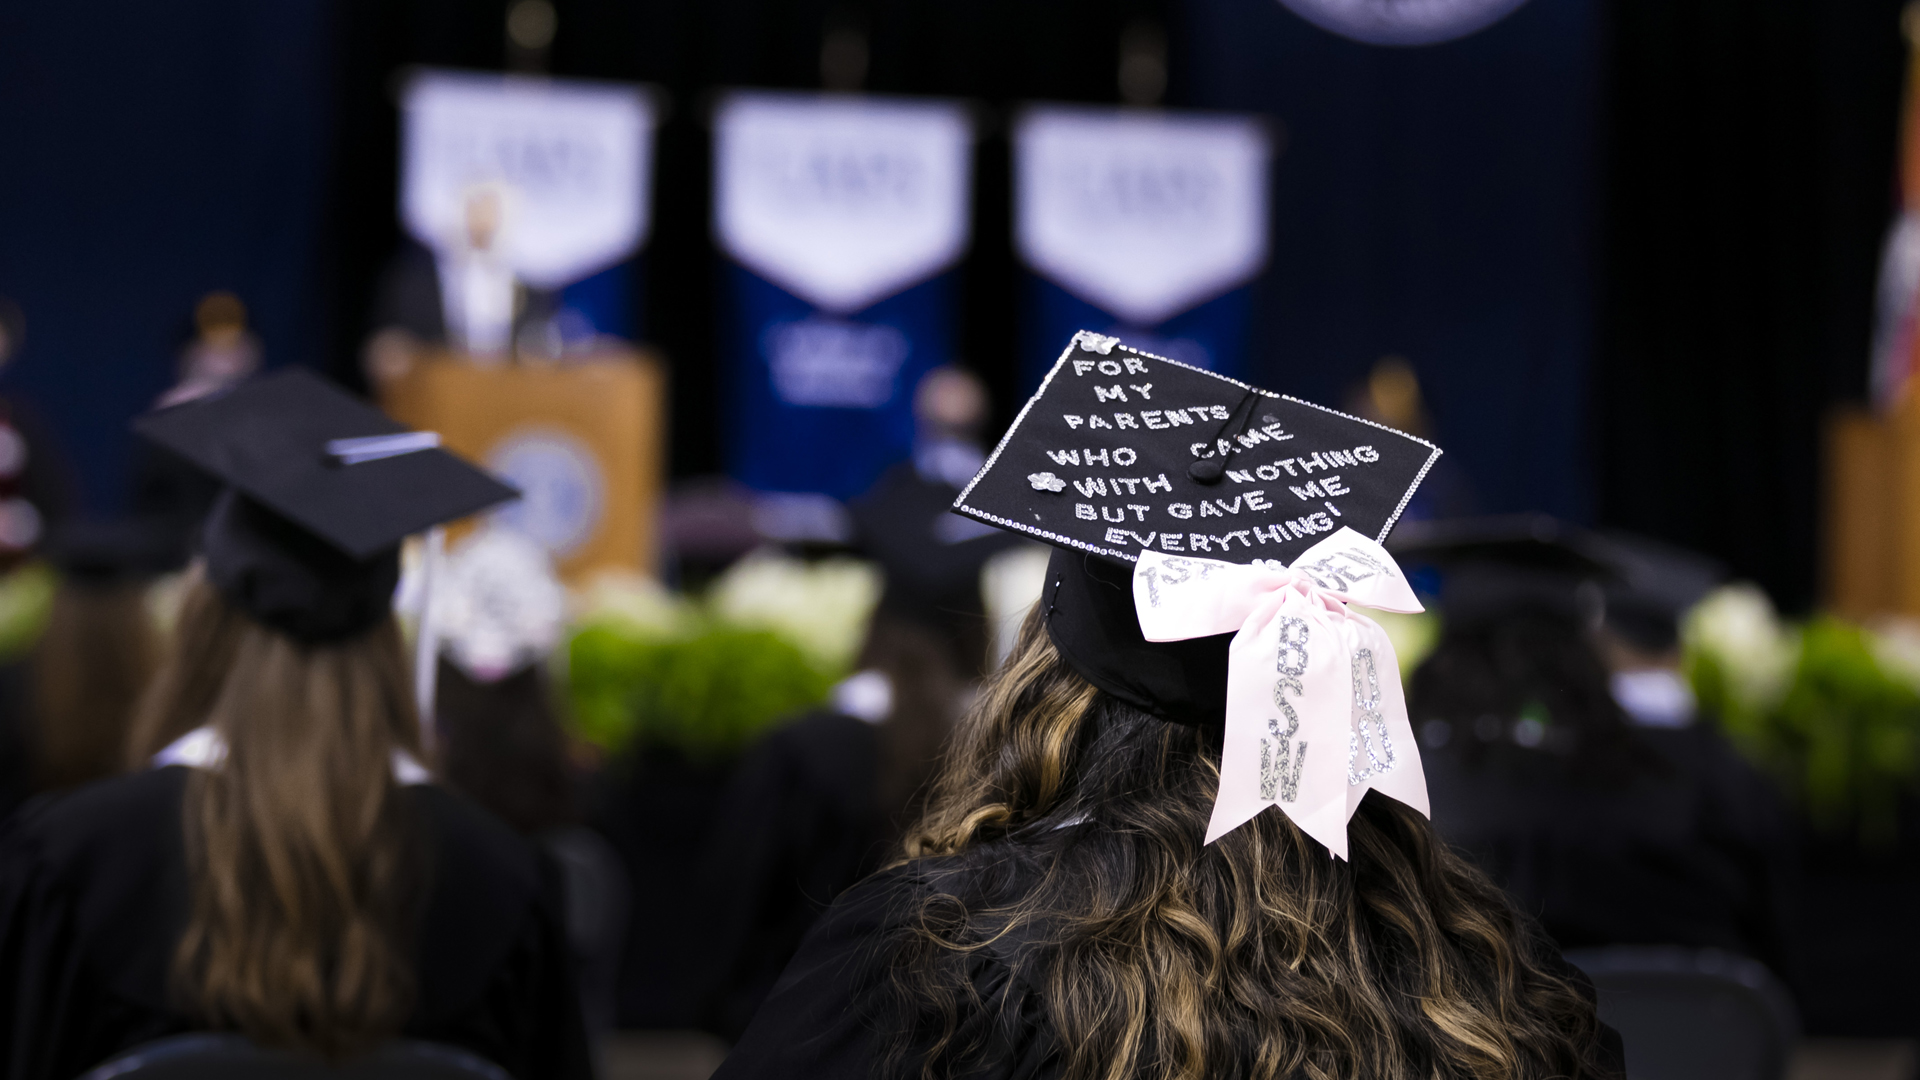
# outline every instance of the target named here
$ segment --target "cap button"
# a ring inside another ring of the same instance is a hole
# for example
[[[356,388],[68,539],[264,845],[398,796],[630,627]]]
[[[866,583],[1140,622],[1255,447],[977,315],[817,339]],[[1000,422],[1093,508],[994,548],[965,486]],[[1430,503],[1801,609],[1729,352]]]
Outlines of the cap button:
[[[1216,458],[1197,460],[1190,464],[1186,474],[1192,481],[1205,485],[1217,484],[1223,478],[1224,468],[1222,461]]]

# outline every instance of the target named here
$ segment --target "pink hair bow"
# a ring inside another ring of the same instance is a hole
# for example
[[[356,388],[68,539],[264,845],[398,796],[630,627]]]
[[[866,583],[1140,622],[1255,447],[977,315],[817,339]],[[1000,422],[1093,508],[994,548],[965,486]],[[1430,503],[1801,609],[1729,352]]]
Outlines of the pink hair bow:
[[[1422,767],[1406,709],[1394,649],[1380,625],[1352,610],[1351,604],[1407,613],[1423,610],[1399,567],[1381,545],[1346,527],[1303,553],[1289,568],[1273,560],[1246,565],[1144,551],[1133,575],[1134,600],[1143,635],[1150,641],[1171,641],[1235,632],[1230,651],[1221,780],[1205,840],[1209,844],[1273,804],[1342,860],[1348,856],[1346,824],[1368,790],[1377,790],[1427,815],[1429,806]]]

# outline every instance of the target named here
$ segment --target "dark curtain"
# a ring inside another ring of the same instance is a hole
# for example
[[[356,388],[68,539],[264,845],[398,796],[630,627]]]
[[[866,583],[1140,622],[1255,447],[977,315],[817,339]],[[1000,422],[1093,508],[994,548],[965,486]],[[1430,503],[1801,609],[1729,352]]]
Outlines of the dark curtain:
[[[231,289],[246,303],[269,364],[320,362],[326,353],[327,299],[319,269],[332,76],[330,9],[320,0],[211,0],[194,4],[0,3],[0,292],[21,304],[27,323],[24,347],[3,374],[4,394],[38,406],[80,471],[87,510],[109,514],[124,503],[132,441],[126,425],[173,381],[178,350],[189,340],[195,303],[210,290]]]
[[[1594,384],[1600,521],[1664,538],[1715,555],[1794,610],[1816,601],[1821,486],[1819,422],[1832,402],[1863,396],[1878,252],[1895,203],[1894,153],[1904,49],[1899,30],[1900,0],[1614,0],[1611,26],[1604,313]]]
[[[1186,37],[1178,70],[1182,99],[1197,106],[1267,113],[1287,137],[1273,170],[1272,266],[1256,285],[1250,375],[1255,382],[1317,402],[1341,407],[1383,356],[1403,355],[1417,372],[1432,416],[1432,437],[1447,452],[1431,493],[1446,485],[1451,512],[1544,511],[1579,520],[1593,512],[1586,403],[1593,345],[1604,8],[1603,0],[1534,0],[1495,25],[1461,39],[1411,49],[1367,45],[1318,29],[1271,0],[1207,0],[1182,5]]]

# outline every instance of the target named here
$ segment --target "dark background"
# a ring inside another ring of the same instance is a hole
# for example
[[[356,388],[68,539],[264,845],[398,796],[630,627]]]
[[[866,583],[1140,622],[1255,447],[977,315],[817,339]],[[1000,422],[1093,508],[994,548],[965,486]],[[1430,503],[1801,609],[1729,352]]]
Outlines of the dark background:
[[[1406,355],[1420,372],[1442,442],[1487,510],[1538,509],[1663,536],[1717,555],[1797,609],[1816,597],[1820,418],[1831,403],[1862,394],[1877,252],[1894,203],[1893,154],[1903,57],[1896,0],[1534,0],[1504,22],[1460,42],[1419,49],[1370,48],[1315,30],[1269,0],[882,0],[856,5],[768,0],[562,0],[550,67],[557,74],[647,81],[668,91],[656,167],[654,232],[640,281],[647,335],[671,361],[675,389],[673,471],[686,477],[719,468],[718,263],[708,238],[706,101],[718,86],[817,87],[821,36],[832,25],[864,26],[871,46],[868,90],[960,96],[980,102],[974,244],[964,267],[962,352],[992,383],[1003,418],[1016,406],[1021,281],[1011,253],[1006,115],[1021,100],[1115,101],[1117,52],[1127,27],[1158,26],[1169,38],[1170,104],[1265,112],[1286,140],[1275,171],[1273,268],[1256,284],[1253,377],[1264,384],[1335,404],[1382,354]],[[118,507],[125,485],[125,421],[168,383],[195,298],[228,287],[248,301],[271,362],[313,363],[354,382],[374,279],[395,245],[396,76],[412,63],[499,70],[508,64],[501,3],[454,0],[216,0],[194,5],[32,5],[0,2],[0,289],[27,309],[28,342],[3,384],[46,410],[67,438],[97,512]]]

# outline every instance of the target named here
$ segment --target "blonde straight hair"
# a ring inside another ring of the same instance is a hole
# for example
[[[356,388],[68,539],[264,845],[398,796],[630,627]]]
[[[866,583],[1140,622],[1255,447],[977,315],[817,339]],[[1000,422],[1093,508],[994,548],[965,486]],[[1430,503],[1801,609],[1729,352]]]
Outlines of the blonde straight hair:
[[[209,722],[225,739],[228,756],[219,768],[193,770],[185,792],[183,820],[191,894],[190,917],[172,962],[173,989],[183,1007],[212,1028],[239,1031],[264,1044],[301,1048],[339,1058],[397,1034],[412,1009],[416,984],[407,932],[421,884],[414,876],[416,837],[391,767],[395,750],[422,753],[402,639],[392,619],[339,643],[305,645],[241,615],[201,579],[188,588],[172,646],[139,709],[131,748],[136,768],[176,738]]]

